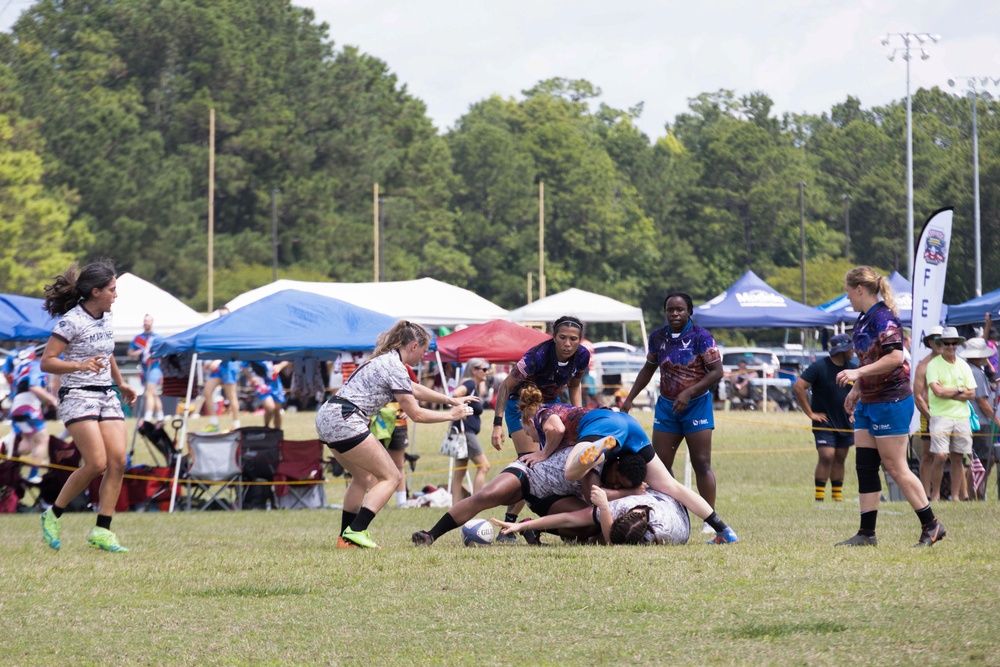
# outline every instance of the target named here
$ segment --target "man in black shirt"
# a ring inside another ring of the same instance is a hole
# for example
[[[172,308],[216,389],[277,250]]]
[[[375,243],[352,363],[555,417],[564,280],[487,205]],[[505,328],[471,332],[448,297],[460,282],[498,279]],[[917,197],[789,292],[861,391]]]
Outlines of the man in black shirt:
[[[834,501],[841,501],[846,457],[850,447],[854,444],[853,426],[843,404],[852,386],[839,387],[836,381],[837,374],[847,368],[857,368],[857,363],[853,359],[854,354],[851,336],[839,333],[830,339],[830,355],[811,364],[794,383],[793,388],[799,406],[812,421],[812,427],[818,454],[818,461],[815,471],[815,501],[824,501],[827,479],[831,484],[831,496]],[[807,391],[812,388],[811,401],[807,395]]]

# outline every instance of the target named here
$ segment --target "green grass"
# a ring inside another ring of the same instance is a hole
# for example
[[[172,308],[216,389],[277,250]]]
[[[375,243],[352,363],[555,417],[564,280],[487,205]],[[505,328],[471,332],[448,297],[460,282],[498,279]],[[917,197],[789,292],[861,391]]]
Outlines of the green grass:
[[[224,513],[122,513],[113,525],[130,554],[103,554],[85,547],[93,516],[75,514],[64,517],[63,548],[58,554],[42,546],[37,515],[4,516],[0,564],[3,663],[13,665],[181,665],[750,664],[1000,664],[998,555],[1000,513],[994,491],[987,503],[938,503],[935,509],[948,527],[948,538],[931,549],[913,549],[920,527],[906,503],[884,503],[879,517],[879,548],[835,549],[831,545],[857,530],[856,482],[849,470],[843,503],[811,501],[815,452],[802,414],[717,413],[714,462],[719,484],[718,511],[740,533],[741,544],[723,547],[704,545],[700,532],[684,547],[598,547],[566,545],[546,535],[547,548],[517,546],[468,549],[453,532],[430,548],[413,548],[409,533],[432,526],[443,509],[383,510],[371,528],[383,551],[334,550],[341,512],[333,510]],[[410,487],[446,483],[447,460],[437,454],[442,426],[418,427],[419,465]],[[289,415],[289,437],[311,437],[313,414]],[[340,502],[345,484],[338,479],[327,484],[328,502]],[[492,454],[495,475],[513,450]],[[639,413],[648,428],[652,414]]]

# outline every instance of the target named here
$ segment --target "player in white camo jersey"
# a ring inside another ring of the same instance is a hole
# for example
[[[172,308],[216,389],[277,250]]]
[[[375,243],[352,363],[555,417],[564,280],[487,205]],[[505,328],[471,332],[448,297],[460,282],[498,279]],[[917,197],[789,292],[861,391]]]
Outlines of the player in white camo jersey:
[[[45,288],[45,309],[54,316],[61,316],[43,352],[41,366],[42,371],[62,375],[59,397],[58,418],[63,421],[82,457],[84,464],[69,476],[52,507],[42,514],[43,541],[52,548],[60,549],[61,516],[67,504],[88,486],[93,479],[103,474],[100,492],[97,524],[89,535],[88,544],[95,548],[115,552],[127,551],[110,530],[111,520],[120,494],[126,461],[126,431],[122,406],[116,389],[130,406],[136,401],[136,393],[123,379],[115,360],[111,308],[117,296],[115,269],[111,262],[94,262],[78,271],[76,263]]]
[[[690,536],[690,521],[687,511],[679,502],[667,495],[651,489],[640,495],[632,495],[609,501],[605,489],[596,486],[591,489],[591,500],[593,506],[574,511],[548,515],[531,521],[530,525],[490,520],[508,534],[526,530],[558,529],[594,527],[594,532],[600,532],[601,540],[606,544],[659,544],[676,545],[685,544]]]

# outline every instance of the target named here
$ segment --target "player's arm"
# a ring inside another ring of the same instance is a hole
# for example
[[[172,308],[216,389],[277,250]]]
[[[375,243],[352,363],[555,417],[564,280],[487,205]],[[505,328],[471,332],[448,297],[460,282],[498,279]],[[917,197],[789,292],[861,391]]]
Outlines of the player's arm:
[[[633,402],[640,392],[646,389],[658,366],[657,362],[653,362],[648,359],[638,373],[635,381],[620,409],[622,412],[627,413],[631,410]]]
[[[541,530],[553,528],[561,528],[584,527],[593,525],[593,507],[588,507],[577,511],[553,514],[517,523],[510,523],[491,518],[491,523],[501,528],[503,533],[507,534],[521,532],[526,529]]]

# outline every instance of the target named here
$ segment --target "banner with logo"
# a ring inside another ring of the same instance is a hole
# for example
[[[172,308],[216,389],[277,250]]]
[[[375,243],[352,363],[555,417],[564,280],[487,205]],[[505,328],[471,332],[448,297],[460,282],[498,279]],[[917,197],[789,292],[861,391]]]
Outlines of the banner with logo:
[[[943,325],[942,308],[953,220],[953,207],[940,209],[931,215],[922,230],[916,250],[912,278],[912,291],[911,363],[910,370],[912,383],[917,365],[930,353],[922,343],[926,331],[935,326]],[[920,413],[915,410],[910,432],[919,430]]]

